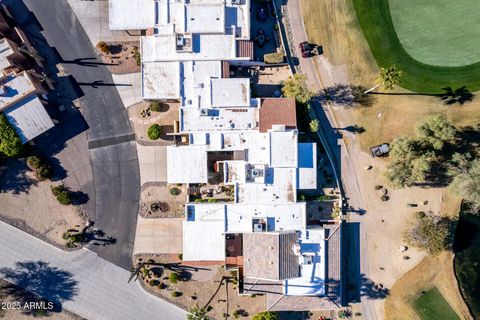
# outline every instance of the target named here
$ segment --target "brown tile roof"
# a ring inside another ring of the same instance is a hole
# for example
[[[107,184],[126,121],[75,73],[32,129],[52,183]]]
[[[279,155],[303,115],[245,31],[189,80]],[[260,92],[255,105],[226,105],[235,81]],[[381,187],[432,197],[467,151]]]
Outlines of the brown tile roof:
[[[249,40],[237,40],[237,57],[247,57],[251,59],[249,60],[253,60],[254,56],[254,50],[253,41]]]
[[[285,125],[289,129],[293,129],[297,127],[296,116],[296,107],[294,98],[263,98],[261,104],[260,113],[259,128],[260,132],[266,132],[273,127],[271,125]]]
[[[298,256],[295,255],[292,249],[293,245],[298,242],[298,238],[297,233],[293,232],[280,232],[270,233],[272,232],[244,233],[243,238],[244,272],[244,276],[261,279],[277,280],[281,280],[298,277],[300,274],[300,269],[298,261]]]

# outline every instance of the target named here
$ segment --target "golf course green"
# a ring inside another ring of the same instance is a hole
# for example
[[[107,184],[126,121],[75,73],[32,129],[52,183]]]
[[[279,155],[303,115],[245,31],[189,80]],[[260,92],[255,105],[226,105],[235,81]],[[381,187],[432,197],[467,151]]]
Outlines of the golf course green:
[[[363,31],[371,51],[379,66],[385,67],[396,64],[397,69],[402,70],[401,86],[409,90],[421,93],[443,93],[446,86],[454,90],[464,86],[471,92],[480,90],[480,22],[480,0],[352,0],[359,23]]]

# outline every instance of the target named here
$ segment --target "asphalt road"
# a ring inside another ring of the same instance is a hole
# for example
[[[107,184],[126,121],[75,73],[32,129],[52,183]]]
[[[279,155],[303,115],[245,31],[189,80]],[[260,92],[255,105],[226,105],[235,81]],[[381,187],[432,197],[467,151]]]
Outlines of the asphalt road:
[[[178,307],[152,295],[141,288],[138,282],[127,283],[130,273],[122,268],[118,267],[87,250],[83,249],[72,252],[65,252],[22,231],[5,223],[0,222],[0,242],[2,246],[2,253],[0,257],[0,276],[14,283],[87,319],[104,320],[149,320],[153,319],[172,320],[185,319],[186,312]]]
[[[91,249],[104,258],[126,269],[131,268],[131,263],[140,189],[139,169],[134,135],[124,106],[115,86],[110,73],[96,58],[96,54],[92,45],[66,0],[24,0],[24,4],[34,15],[43,30],[42,34],[50,47],[54,47],[60,57],[47,57],[47,59],[56,59],[62,62],[60,68],[64,74],[71,76],[76,84],[74,88],[80,96],[81,112],[86,123],[86,131],[78,133],[73,139],[77,142],[69,153],[70,144],[66,143],[66,150],[62,150],[63,158],[61,162],[67,164],[66,174],[75,174],[89,197],[89,201],[82,207],[95,223],[95,227],[104,231],[106,235],[116,239],[116,244],[107,246],[91,245]],[[18,1],[9,1],[11,6],[20,13],[26,8]],[[68,130],[69,125],[63,125],[64,129]],[[81,161],[77,161],[78,157],[86,158]]]

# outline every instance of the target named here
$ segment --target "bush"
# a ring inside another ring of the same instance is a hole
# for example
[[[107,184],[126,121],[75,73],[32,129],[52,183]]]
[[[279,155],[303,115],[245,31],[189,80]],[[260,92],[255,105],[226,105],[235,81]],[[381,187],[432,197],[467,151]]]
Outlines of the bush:
[[[161,103],[157,101],[152,101],[149,106],[150,110],[156,112],[160,112],[161,110]]]
[[[316,119],[312,119],[314,120],[311,120],[309,124],[310,130],[313,134],[314,133],[318,132],[319,128],[319,121]]]
[[[217,199],[213,198],[209,198],[207,202],[210,203],[216,203],[217,201]]]
[[[157,286],[159,285],[159,281],[155,279],[150,279],[152,280],[148,280],[150,281],[148,282],[150,286],[155,287],[153,286]]]
[[[376,190],[380,190],[384,187],[381,185],[375,185],[374,188]]]
[[[266,311],[268,312],[262,312],[255,315],[252,319],[253,320],[278,320],[279,318],[278,314],[276,312],[272,312]]]
[[[178,257],[180,260],[183,260],[183,254],[179,254]]]
[[[51,190],[53,194],[57,199],[60,204],[65,205],[70,205],[72,202],[71,196],[71,192],[64,185],[61,185],[53,187],[52,186]]]
[[[51,178],[53,174],[51,167],[47,164],[46,164],[44,160],[37,156],[31,156],[27,158],[27,166],[33,171],[36,178],[41,181]]]
[[[180,194],[181,193],[180,189],[179,189],[175,187],[172,188],[171,187],[169,191],[172,196],[176,196]]]
[[[136,61],[137,66],[140,66],[141,64],[141,55],[139,51],[138,52],[138,47],[135,46],[133,49],[134,53],[135,54],[133,54]]]
[[[162,131],[161,127],[157,124],[152,124],[148,129],[148,135],[149,139],[154,140],[155,140],[159,139],[162,133]]]
[[[332,199],[333,198],[329,195],[321,195],[317,197],[316,200],[319,201],[328,201]]]
[[[176,272],[172,272],[169,276],[169,281],[174,284],[178,282],[179,277],[177,273]]]
[[[177,291],[173,291],[171,295],[173,295],[171,296],[175,298],[181,296],[182,294],[182,293]]]
[[[166,288],[166,285],[162,282],[160,282],[157,287],[162,290]]]
[[[27,159],[27,165],[30,169],[34,170],[39,168],[41,167],[43,162],[41,158],[37,156],[29,156]]]
[[[276,64],[283,63],[284,61],[284,56],[283,52],[278,52],[274,53],[269,53],[264,55],[264,62],[268,64]]]
[[[110,49],[110,46],[105,42],[102,41],[97,44],[97,45],[99,49],[102,53],[108,54]]]
[[[0,114],[0,155],[3,154],[8,157],[12,157],[15,158],[19,157],[23,154],[24,148],[21,140],[13,126],[9,123],[7,119],[2,112]]]

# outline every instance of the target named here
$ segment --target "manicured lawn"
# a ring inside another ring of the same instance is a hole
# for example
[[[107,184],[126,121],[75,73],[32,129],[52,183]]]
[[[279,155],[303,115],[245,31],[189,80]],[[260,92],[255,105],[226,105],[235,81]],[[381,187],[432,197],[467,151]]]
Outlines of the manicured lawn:
[[[445,299],[436,287],[434,287],[418,297],[413,303],[413,307],[418,315],[422,320],[436,320],[440,319],[445,320],[461,320]]]
[[[401,44],[412,57],[421,62],[438,66],[463,66],[480,62],[480,23],[480,1],[476,0],[389,0],[392,21]]]
[[[471,92],[480,90],[480,61],[466,66],[454,67],[446,67],[429,65],[416,60],[408,54],[400,42],[393,24],[390,9],[389,0],[352,0],[359,23],[363,31],[373,55],[380,66],[395,65],[403,71],[401,86],[412,91],[427,93],[443,93],[442,88],[449,86],[454,89],[464,86]],[[457,46],[463,46],[462,50],[469,50],[470,40],[460,26],[455,24],[455,20],[463,14],[457,14],[443,31],[443,37],[447,33],[449,38],[459,37],[455,42]],[[429,41],[434,42],[436,38],[441,37],[442,33],[437,31],[432,27],[429,28],[432,37]],[[437,3],[437,0],[391,0],[392,2],[397,1],[425,3]],[[475,10],[473,6],[464,15],[471,14],[480,15],[480,10]],[[398,5],[403,8],[403,4],[395,4],[395,14],[404,14]],[[404,28],[402,37],[414,34],[409,28]],[[424,48],[422,55],[435,54]],[[435,12],[431,12],[433,18],[423,23],[432,23]],[[420,22],[415,21],[416,26],[421,30]],[[468,0],[461,0],[462,4]],[[450,0],[450,4],[457,3]],[[420,39],[415,42],[417,46]],[[454,49],[460,50],[460,47]]]

